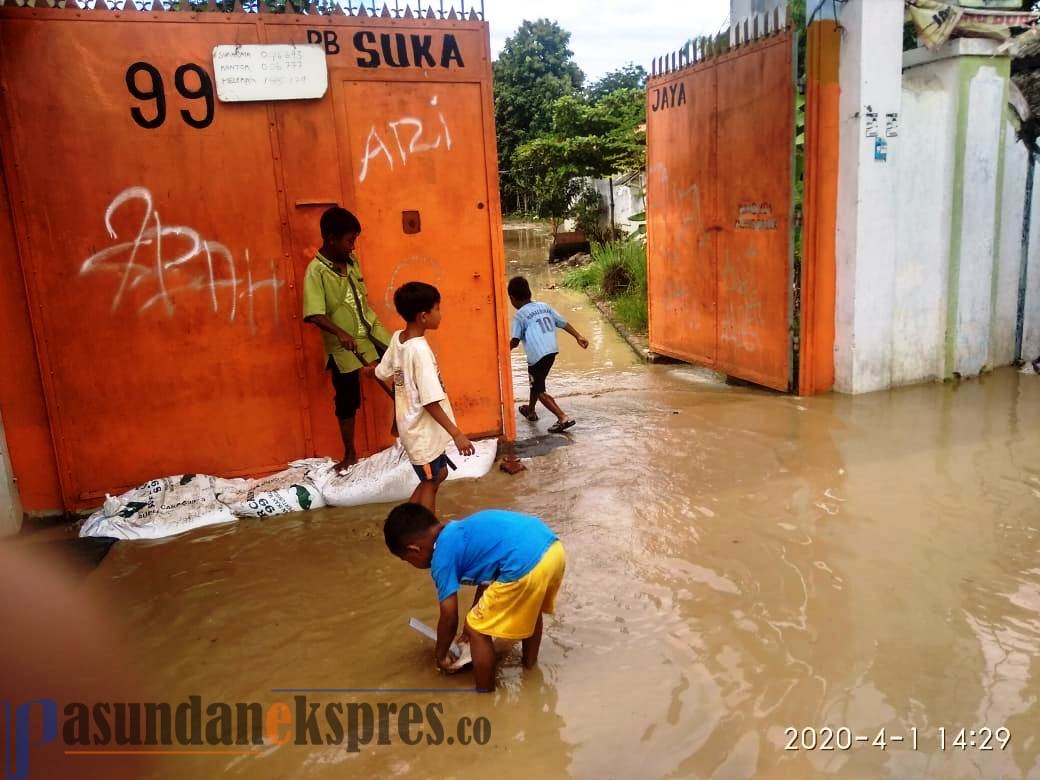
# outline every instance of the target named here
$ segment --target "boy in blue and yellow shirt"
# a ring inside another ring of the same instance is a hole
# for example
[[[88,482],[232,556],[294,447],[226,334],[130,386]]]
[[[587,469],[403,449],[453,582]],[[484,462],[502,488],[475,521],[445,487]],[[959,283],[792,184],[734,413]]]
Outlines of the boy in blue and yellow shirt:
[[[494,638],[522,640],[524,668],[532,668],[537,661],[543,627],[542,614],[552,614],[565,571],[565,553],[557,535],[536,517],[500,510],[485,510],[444,525],[430,510],[418,504],[408,503],[396,507],[385,520],[384,537],[390,552],[419,569],[430,569],[440,604],[435,658],[441,670],[451,671],[455,659],[449,651],[458,629],[458,590],[463,583],[478,586],[472,607],[466,616],[464,634],[470,645],[477,689],[485,693],[494,690]]]

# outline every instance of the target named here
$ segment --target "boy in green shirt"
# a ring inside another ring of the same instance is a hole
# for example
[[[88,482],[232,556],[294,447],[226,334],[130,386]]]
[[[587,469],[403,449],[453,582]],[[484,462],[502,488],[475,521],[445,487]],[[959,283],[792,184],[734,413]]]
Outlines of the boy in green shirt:
[[[344,445],[344,457],[335,467],[341,474],[357,460],[354,444],[355,416],[361,404],[360,369],[377,361],[388,345],[390,336],[371,307],[354,248],[361,226],[357,216],[338,206],[325,211],[320,221],[323,245],[306,270],[303,283],[303,319],[322,330],[328,369],[331,373],[335,393],[335,409]]]

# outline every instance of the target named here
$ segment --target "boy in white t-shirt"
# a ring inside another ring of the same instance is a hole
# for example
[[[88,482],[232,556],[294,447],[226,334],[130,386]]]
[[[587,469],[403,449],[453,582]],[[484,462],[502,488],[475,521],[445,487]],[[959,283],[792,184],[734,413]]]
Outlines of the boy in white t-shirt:
[[[438,329],[441,321],[440,293],[434,286],[420,282],[407,282],[394,293],[394,307],[407,324],[405,328],[394,333],[386,352],[374,370],[375,376],[384,382],[392,377],[395,403],[395,416],[399,437],[421,482],[409,499],[434,511],[437,490],[448,474],[448,467],[456,468],[444,452],[447,445],[452,439],[461,455],[473,455],[474,446],[456,425],[453,412],[441,379],[433,351],[425,337],[425,331]]]

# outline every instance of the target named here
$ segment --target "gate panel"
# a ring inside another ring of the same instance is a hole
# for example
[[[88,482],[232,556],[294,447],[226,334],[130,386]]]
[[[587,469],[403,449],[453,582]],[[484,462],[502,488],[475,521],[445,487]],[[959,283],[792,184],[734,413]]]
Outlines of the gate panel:
[[[30,281],[65,495],[75,503],[102,497],[112,475],[131,485],[168,472],[172,452],[185,470],[271,471],[304,448],[301,392],[296,377],[295,343],[279,313],[297,306],[287,293],[277,189],[271,164],[257,165],[257,156],[271,157],[266,108],[261,104],[226,106],[204,98],[184,99],[175,88],[179,73],[185,92],[201,92],[212,47],[223,42],[251,43],[257,41],[255,25],[201,25],[183,37],[161,23],[70,22],[13,22],[5,29],[4,68],[19,149],[20,178],[33,273]],[[40,62],[73,81],[58,89],[40,88]],[[120,54],[84,58],[83,50]]]
[[[348,138],[350,164],[343,174],[352,178],[354,201],[367,222],[361,238],[364,255],[380,260],[365,267],[366,281],[388,328],[400,329],[404,324],[393,307],[392,292],[407,280],[425,281],[438,287],[442,296],[442,326],[429,334],[455,413],[466,417],[468,426],[475,434],[496,432],[502,428],[497,364],[474,356],[495,354],[497,337],[494,299],[486,286],[494,276],[487,182],[483,177],[459,177],[453,171],[477,170],[483,166],[481,85],[470,83],[403,82],[390,93],[378,82],[346,81],[342,86],[340,120]],[[386,426],[377,421],[372,435],[386,441]],[[352,107],[365,106],[363,118],[348,116]],[[438,217],[448,204],[455,214],[451,220]],[[436,190],[423,185],[427,182],[442,182]]]
[[[655,352],[710,365],[728,374],[784,391],[791,387],[793,363],[791,325],[794,86],[792,33],[786,29],[698,64],[675,68],[648,81],[648,249],[650,345]]]
[[[357,211],[365,227],[359,246],[374,305],[390,327],[399,323],[387,293],[409,278],[431,279],[444,291],[446,320],[434,340],[462,427],[471,435],[511,434],[513,421],[500,413],[510,387],[506,312],[501,308],[503,263],[493,186],[497,187],[487,26],[480,22],[318,16],[0,9],[1,114],[12,130],[0,139],[19,251],[0,245],[1,282],[26,286],[32,322],[32,344],[19,331],[0,334],[5,353],[37,349],[44,399],[27,381],[0,395],[15,472],[47,466],[24,456],[51,436],[66,509],[96,505],[98,497],[160,475],[197,471],[227,475],[267,473],[298,457],[340,454],[338,435],[317,329],[301,322],[298,278],[320,240],[317,218],[333,202]],[[261,42],[321,42],[327,52],[330,90],[321,101],[220,104],[211,88],[214,45]],[[365,455],[388,442],[390,405],[380,398],[365,407],[358,444]],[[364,184],[356,180],[372,127],[381,127],[388,154],[407,154],[406,165],[375,151]],[[409,116],[426,122],[423,138],[412,144]],[[402,148],[385,134],[389,124],[401,119]],[[421,230],[411,233],[404,211],[419,211]],[[25,412],[46,399],[46,421]]]
[[[715,103],[717,86],[715,68],[706,68],[661,81],[649,89],[648,158],[649,185],[648,234],[649,275],[648,294],[653,306],[650,328],[651,349],[688,360],[713,364],[716,359],[716,195],[714,183],[716,163]]]
[[[3,426],[14,473],[19,476],[17,488],[23,506],[56,508],[62,505],[60,489],[40,370],[34,343],[25,288],[19,263],[0,263],[0,352],[3,356],[4,376],[0,384],[0,406],[3,410]],[[17,243],[3,170],[0,166],[0,258],[17,259]],[[0,110],[0,135],[7,133]],[[19,446],[12,447],[11,442],[17,442]]]
[[[782,37],[718,63],[718,194],[722,231],[719,236],[718,275],[719,339],[717,365],[721,371],[779,390],[788,390],[791,380],[790,291],[791,287],[792,141],[794,134],[793,47],[789,36]]]

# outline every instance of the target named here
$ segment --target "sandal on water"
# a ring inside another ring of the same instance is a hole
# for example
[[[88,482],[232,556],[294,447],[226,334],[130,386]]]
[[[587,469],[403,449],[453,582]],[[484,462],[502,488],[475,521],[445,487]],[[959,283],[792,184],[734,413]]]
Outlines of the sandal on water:
[[[572,419],[562,422],[558,422],[548,428],[548,433],[562,433],[567,430],[576,425],[576,421]]]
[[[535,422],[539,419],[536,413],[530,412],[529,405],[520,405],[519,410],[520,414],[528,421]]]

